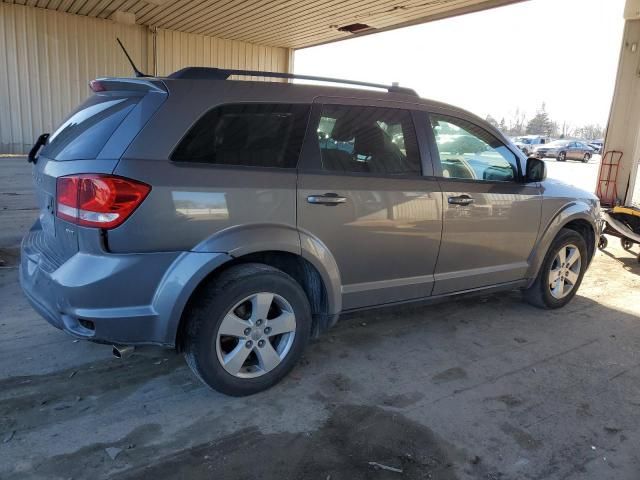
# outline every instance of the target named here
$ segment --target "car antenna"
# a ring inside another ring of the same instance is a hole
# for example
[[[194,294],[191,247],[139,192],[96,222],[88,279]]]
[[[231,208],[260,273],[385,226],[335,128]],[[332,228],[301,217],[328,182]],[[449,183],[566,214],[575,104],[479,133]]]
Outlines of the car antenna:
[[[116,39],[118,43],[122,49],[130,64],[134,72],[136,77],[149,77],[149,75],[143,73],[139,70],[138,69],[129,55],[126,49],[123,44],[117,36]]]

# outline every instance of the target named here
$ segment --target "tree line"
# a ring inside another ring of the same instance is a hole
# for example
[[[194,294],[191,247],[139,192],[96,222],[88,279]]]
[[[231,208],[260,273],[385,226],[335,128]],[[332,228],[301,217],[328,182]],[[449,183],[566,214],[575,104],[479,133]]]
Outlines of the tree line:
[[[535,115],[531,119],[527,119],[526,114],[517,107],[515,113],[506,121],[504,117],[498,122],[492,115],[487,115],[486,120],[507,136],[538,135],[555,138],[579,138],[589,140],[599,139],[604,137],[604,128],[598,124],[588,124],[580,126],[573,126],[564,120],[561,124],[552,120],[546,110],[545,102],[541,106],[537,111]]]

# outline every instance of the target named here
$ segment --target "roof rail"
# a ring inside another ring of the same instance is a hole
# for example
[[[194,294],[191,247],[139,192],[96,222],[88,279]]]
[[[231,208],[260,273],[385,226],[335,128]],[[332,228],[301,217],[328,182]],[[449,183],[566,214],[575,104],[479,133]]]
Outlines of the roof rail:
[[[225,80],[232,75],[241,76],[254,76],[274,78],[297,79],[317,81],[369,87],[383,89],[393,93],[401,93],[416,96],[418,94],[411,88],[401,87],[397,84],[388,85],[344,79],[331,78],[297,74],[277,72],[246,70],[224,69],[209,67],[187,67],[170,74],[168,78],[175,79],[198,79]]]

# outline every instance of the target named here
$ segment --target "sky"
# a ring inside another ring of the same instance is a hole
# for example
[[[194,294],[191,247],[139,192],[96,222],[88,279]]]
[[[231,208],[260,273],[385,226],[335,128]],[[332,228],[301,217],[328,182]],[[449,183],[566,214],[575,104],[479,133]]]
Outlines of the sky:
[[[499,121],[504,117],[507,125],[518,107],[530,119],[544,102],[552,120],[576,127],[588,124],[606,125],[612,98],[622,37],[624,0],[530,0],[518,4],[295,51],[294,73],[353,79],[388,84],[394,81],[417,91],[420,96],[456,105],[483,117],[489,114]]]

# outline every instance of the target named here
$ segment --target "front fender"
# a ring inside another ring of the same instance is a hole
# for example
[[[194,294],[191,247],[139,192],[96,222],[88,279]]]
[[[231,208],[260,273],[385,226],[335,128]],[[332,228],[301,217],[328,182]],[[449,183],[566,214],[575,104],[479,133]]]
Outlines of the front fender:
[[[589,223],[594,231],[594,236],[597,242],[598,236],[598,218],[596,213],[594,207],[587,202],[578,200],[565,204],[554,213],[546,223],[541,225],[541,232],[528,260],[529,266],[526,277],[529,281],[527,286],[530,286],[535,280],[541,267],[548,250],[551,244],[559,232],[563,228],[569,223],[576,220],[583,220]]]

